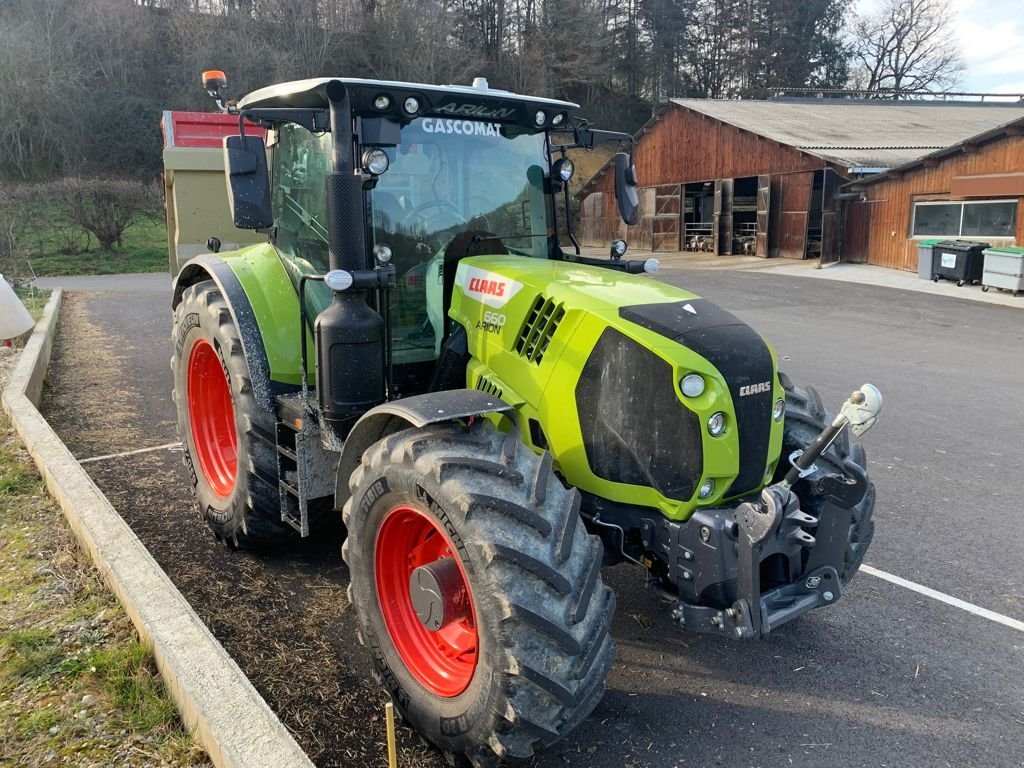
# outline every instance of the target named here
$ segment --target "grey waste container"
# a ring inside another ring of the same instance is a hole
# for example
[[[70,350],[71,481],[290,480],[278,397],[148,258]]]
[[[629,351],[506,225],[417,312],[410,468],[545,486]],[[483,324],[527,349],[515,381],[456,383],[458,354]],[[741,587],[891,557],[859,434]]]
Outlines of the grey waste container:
[[[932,273],[932,249],[933,245],[941,241],[941,239],[930,239],[918,242],[918,278],[927,280],[931,279]]]

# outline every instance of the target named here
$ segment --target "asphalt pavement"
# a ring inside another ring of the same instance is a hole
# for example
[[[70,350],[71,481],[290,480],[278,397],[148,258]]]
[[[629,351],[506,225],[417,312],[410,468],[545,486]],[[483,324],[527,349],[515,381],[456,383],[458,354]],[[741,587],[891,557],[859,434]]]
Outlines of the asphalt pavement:
[[[638,569],[619,565],[604,574],[620,597],[614,631],[619,651],[604,701],[573,736],[535,760],[537,766],[988,766],[1024,766],[1024,634],[867,574],[858,575],[836,607],[815,612],[752,644],[678,632]],[[880,287],[759,271],[733,272],[666,265],[657,278],[692,290],[737,314],[772,341],[785,372],[799,385],[814,384],[832,409],[865,380],[878,385],[886,399],[882,418],[864,440],[877,493],[876,533],[867,564],[1014,619],[1024,620],[1024,505],[1024,316],[1015,308]],[[175,441],[169,360],[170,282],[163,275],[95,280],[84,294],[71,284],[44,412],[78,459],[164,445]],[[90,473],[163,564],[173,553],[188,555],[181,532],[200,525],[189,499],[178,452],[163,448],[136,457],[87,463]],[[333,645],[337,666],[356,668],[350,620],[340,620]],[[303,745],[330,740],[331,733],[310,733],[307,716],[278,710]],[[275,690],[264,664],[239,662],[262,693]],[[204,574],[178,568],[167,571],[188,597]],[[274,564],[248,558],[245,577],[274,582]],[[320,607],[294,590],[287,606],[300,619]],[[307,578],[347,579],[341,561],[330,561]],[[304,579],[305,555],[288,567],[292,585]],[[210,624],[230,652],[237,638]],[[347,764],[328,749],[322,764]]]

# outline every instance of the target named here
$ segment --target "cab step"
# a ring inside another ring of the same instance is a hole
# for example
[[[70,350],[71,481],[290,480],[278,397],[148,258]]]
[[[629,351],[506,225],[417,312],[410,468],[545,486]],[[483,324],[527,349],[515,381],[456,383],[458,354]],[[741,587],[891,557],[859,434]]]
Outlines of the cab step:
[[[309,511],[312,504],[321,499],[334,496],[337,467],[341,455],[323,447],[314,408],[308,407],[302,392],[277,396],[276,444],[281,512],[281,519],[297,530],[303,538],[309,535]]]

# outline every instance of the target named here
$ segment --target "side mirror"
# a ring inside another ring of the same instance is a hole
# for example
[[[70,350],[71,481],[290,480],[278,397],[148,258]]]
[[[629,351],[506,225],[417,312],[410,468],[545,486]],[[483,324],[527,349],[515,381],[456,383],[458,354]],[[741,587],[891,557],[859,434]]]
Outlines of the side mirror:
[[[264,229],[273,226],[268,168],[263,138],[258,136],[227,136],[224,140],[224,163],[229,202],[234,226],[240,229]]]
[[[625,153],[617,153],[614,158],[615,164],[615,191],[619,212],[624,222],[628,225],[637,224],[639,208],[636,173],[629,154]]]

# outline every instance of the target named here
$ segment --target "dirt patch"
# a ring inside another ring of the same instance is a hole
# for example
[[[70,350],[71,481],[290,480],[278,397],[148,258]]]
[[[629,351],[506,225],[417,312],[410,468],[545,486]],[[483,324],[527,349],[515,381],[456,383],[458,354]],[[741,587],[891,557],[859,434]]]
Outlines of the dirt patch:
[[[370,661],[356,640],[356,624],[345,595],[349,577],[340,556],[340,524],[316,541],[306,541],[290,549],[260,553],[232,552],[216,542],[192,503],[179,448],[162,450],[85,464],[91,476],[316,764],[323,767],[381,764],[386,760],[384,693],[373,681]],[[174,429],[169,387],[161,393],[162,407],[146,406],[148,380],[129,378],[131,340],[111,335],[95,319],[90,301],[84,294],[67,294],[44,400],[44,414],[79,459],[158,445]],[[440,767],[447,763],[408,729],[399,729],[399,759],[402,766]]]

